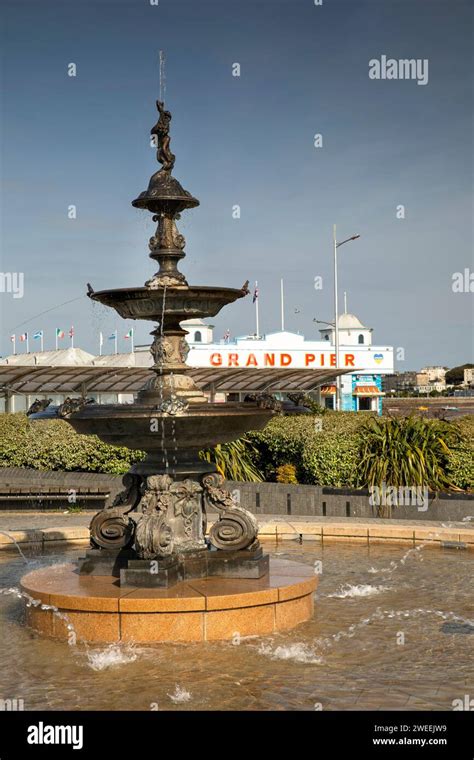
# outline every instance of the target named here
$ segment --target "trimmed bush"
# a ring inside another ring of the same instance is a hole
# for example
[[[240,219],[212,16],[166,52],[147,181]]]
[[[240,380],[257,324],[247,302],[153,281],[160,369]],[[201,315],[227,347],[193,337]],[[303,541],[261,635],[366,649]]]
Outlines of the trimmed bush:
[[[436,490],[474,490],[474,416],[467,416],[458,421],[446,422],[421,418],[381,418],[371,414],[327,412],[324,417],[308,415],[273,418],[263,431],[247,434],[258,450],[258,457],[254,460],[267,481],[277,481],[277,469],[283,464],[293,464],[298,482],[333,487],[367,487],[372,483],[367,461],[372,445],[373,457],[372,462],[387,469],[386,475],[398,466],[404,469],[404,475],[408,480],[399,485],[414,486],[417,482],[406,463],[414,460],[410,445],[418,445],[423,457],[427,457],[426,484]],[[369,430],[374,426],[397,425],[406,433],[409,444],[401,458],[396,461],[396,450],[385,449],[374,440],[364,448]]]
[[[282,477],[294,477],[296,481],[288,480],[278,482],[295,482],[337,487],[365,487],[381,476],[389,486],[394,472],[398,468],[402,485],[412,486],[417,484],[414,467],[426,460],[426,484],[435,489],[474,489],[474,416],[467,416],[453,423],[421,418],[378,418],[374,415],[351,413],[335,413],[330,411],[322,415],[307,415],[275,416],[263,430],[249,433],[237,441],[201,452],[202,458],[216,463],[219,471],[228,479],[244,481],[277,481]],[[145,457],[144,453],[105,444],[95,436],[78,435],[64,420],[44,420],[30,421],[23,413],[0,415],[0,466],[21,467],[42,470],[82,471],[121,474]],[[398,426],[401,438],[405,437],[404,449],[388,446],[386,434],[379,431]],[[416,445],[422,453],[422,459],[416,451]]]
[[[273,418],[262,431],[250,433],[249,437],[259,450],[259,456],[255,463],[264,474],[265,480],[275,481],[277,468],[283,463],[291,464],[295,467],[297,480],[301,483],[334,486],[355,485],[355,475],[359,445],[356,433],[364,420],[355,413],[338,413],[328,412],[322,417],[318,415],[297,415]]]
[[[474,415],[470,415],[462,418],[455,423],[457,429],[460,435],[459,440],[452,445],[447,460],[447,474],[450,480],[459,488],[466,490],[474,490]]]
[[[21,467],[43,470],[83,471],[116,474],[125,473],[133,464],[144,458],[144,453],[106,444],[95,436],[78,435],[68,423],[62,420],[43,420],[31,421],[22,413],[0,415],[0,467]]]

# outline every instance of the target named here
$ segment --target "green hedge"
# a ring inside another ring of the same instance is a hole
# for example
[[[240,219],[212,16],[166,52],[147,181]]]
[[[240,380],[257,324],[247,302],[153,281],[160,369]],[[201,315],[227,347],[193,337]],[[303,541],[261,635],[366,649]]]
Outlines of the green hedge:
[[[356,484],[356,469],[359,445],[357,431],[362,423],[361,415],[354,413],[335,413],[329,412],[321,416],[315,415],[300,415],[276,417],[271,420],[264,430],[248,434],[259,451],[259,457],[255,463],[264,474],[265,480],[276,481],[276,469],[283,464],[292,464],[296,469],[297,478],[300,483],[334,486],[352,486]]]
[[[337,487],[354,487],[363,485],[359,478],[362,436],[361,431],[367,424],[369,414],[329,412],[321,416],[311,415],[275,416],[262,431],[248,433],[248,456],[267,481],[277,481],[277,467],[288,464],[294,466],[298,482]],[[0,415],[0,467],[13,466],[45,470],[85,471],[118,474],[126,472],[132,464],[143,459],[144,453],[102,443],[96,436],[78,435],[67,422],[60,420],[29,421],[25,414]],[[470,415],[450,424],[460,432],[459,442],[452,446],[446,470],[449,479],[457,488],[474,490],[474,416]],[[425,420],[427,425],[432,424],[430,420]]]
[[[259,453],[254,462],[263,473],[266,481],[275,481],[277,468],[283,464],[295,465],[298,482],[333,487],[361,487],[368,484],[361,483],[359,478],[363,432],[374,415],[355,413],[338,413],[330,412],[321,417],[309,415],[273,418],[263,431],[250,433],[249,437],[257,448]],[[459,432],[461,440],[452,446],[447,457],[446,475],[455,487],[465,490],[474,490],[474,415],[446,424]],[[423,425],[437,425],[437,420],[423,420]],[[405,424],[411,424],[408,417]]]
[[[0,467],[21,467],[42,470],[84,471],[117,474],[125,473],[133,463],[144,459],[145,453],[105,444],[95,436],[78,435],[68,423],[62,420],[45,420],[31,421],[23,414],[0,414]]]
[[[451,453],[448,458],[447,474],[453,483],[459,488],[466,490],[474,490],[474,415],[470,415],[462,418],[456,422],[456,426],[460,433],[460,441],[456,446],[452,447]]]

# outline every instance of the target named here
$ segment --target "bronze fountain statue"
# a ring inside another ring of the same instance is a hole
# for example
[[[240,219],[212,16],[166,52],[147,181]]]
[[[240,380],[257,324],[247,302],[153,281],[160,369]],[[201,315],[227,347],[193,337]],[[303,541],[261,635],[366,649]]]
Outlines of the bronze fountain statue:
[[[184,257],[185,242],[176,225],[182,211],[198,206],[199,202],[171,175],[176,159],[170,148],[170,112],[165,110],[163,102],[157,101],[159,119],[150,132],[158,138],[157,160],[163,167],[151,177],[148,187],[131,203],[134,207],[150,211],[158,227],[149,242],[149,256],[159,264],[159,271],[141,287],[95,291],[88,283],[88,294],[91,299],[113,308],[122,318],[150,320],[155,323],[151,352],[155,361],[150,379],[133,404],[95,404],[89,399],[69,399],[67,404],[34,411],[33,418],[63,417],[80,433],[96,435],[105,442],[145,451],[147,456],[123,477],[124,489],[112,506],[96,514],[90,525],[91,548],[79,563],[80,573],[95,575],[119,575],[122,586],[168,586],[180,580],[213,576],[232,578],[260,578],[268,572],[268,556],[263,554],[257,538],[258,526],[254,516],[235,502],[214,466],[200,459],[198,453],[203,448],[236,439],[246,431],[263,427],[276,409],[255,402],[235,403],[210,403],[191,378],[186,361],[188,346],[181,322],[191,318],[213,317],[225,306],[248,294],[248,280],[241,289],[190,285],[177,266]],[[206,510],[216,511],[218,516],[206,539]]]

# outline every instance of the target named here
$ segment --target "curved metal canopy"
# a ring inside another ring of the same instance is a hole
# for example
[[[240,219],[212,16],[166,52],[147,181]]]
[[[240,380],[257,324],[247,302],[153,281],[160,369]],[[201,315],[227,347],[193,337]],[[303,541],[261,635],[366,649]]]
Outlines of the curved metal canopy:
[[[0,394],[17,393],[30,395],[54,393],[67,394],[116,393],[135,393],[144,387],[152,374],[150,369],[129,367],[75,366],[42,366],[0,365]],[[200,388],[205,391],[240,392],[281,392],[310,391],[340,375],[344,374],[349,370],[323,369],[301,369],[295,370],[275,368],[268,369],[250,368],[191,368],[189,373]]]

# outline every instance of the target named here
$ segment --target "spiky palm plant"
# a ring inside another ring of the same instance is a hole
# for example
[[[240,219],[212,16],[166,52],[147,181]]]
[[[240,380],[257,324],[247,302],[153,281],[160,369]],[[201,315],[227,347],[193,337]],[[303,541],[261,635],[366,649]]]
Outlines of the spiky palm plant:
[[[215,464],[218,472],[228,480],[246,482],[262,482],[262,474],[253,463],[252,454],[256,455],[258,452],[253,443],[245,436],[236,440],[223,444],[219,444],[214,448],[202,449],[199,454],[200,458],[208,462]]]
[[[450,480],[446,473],[450,448],[458,441],[459,433],[455,427],[449,423],[437,420],[427,420],[420,417],[413,416],[405,418],[372,418],[361,430],[360,464],[358,474],[358,484],[366,487],[387,485],[399,487],[404,486],[410,487],[420,486],[427,487],[435,491],[446,490],[460,490]]]

